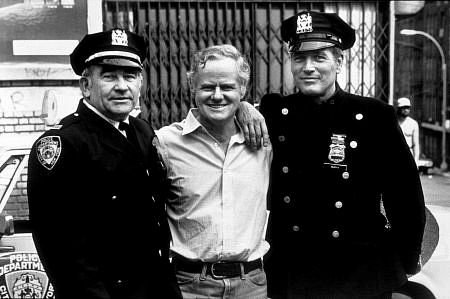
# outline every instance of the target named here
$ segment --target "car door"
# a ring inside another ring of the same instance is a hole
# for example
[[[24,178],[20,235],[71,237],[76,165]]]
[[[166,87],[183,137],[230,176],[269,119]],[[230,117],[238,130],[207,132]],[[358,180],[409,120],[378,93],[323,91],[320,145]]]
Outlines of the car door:
[[[0,298],[54,298],[53,288],[45,272],[45,270],[40,260],[33,242],[30,223],[26,216],[19,219],[14,219],[5,208],[13,200],[11,195],[16,187],[17,182],[23,173],[28,160],[29,148],[25,147],[16,147],[11,146],[0,148],[0,259]]]

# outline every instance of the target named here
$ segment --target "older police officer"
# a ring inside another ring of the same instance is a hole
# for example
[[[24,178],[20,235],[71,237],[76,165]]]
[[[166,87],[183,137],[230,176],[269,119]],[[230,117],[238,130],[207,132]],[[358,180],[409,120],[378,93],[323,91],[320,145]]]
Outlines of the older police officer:
[[[169,235],[164,209],[157,196],[161,178],[156,152],[151,143],[154,133],[149,124],[129,115],[137,103],[142,82],[142,65],[146,48],[143,38],[133,33],[119,29],[87,35],[81,41],[70,56],[72,66],[76,74],[81,75],[80,88],[83,95],[76,112],[63,119],[60,124],[60,128],[47,131],[33,145],[29,161],[28,188],[30,215],[33,225],[33,235],[37,249],[58,298],[88,299],[92,298],[115,299],[181,298],[168,257]]]
[[[351,48],[355,40],[355,31],[335,14],[310,11],[303,11],[282,22],[281,35],[288,46],[295,85],[300,92],[287,96],[268,94],[261,99],[261,111],[266,119],[274,150],[272,180],[270,238],[272,249],[266,262],[269,292],[272,298],[390,298],[392,291],[406,282],[406,274],[417,272],[425,219],[423,194],[416,167],[399,127],[392,107],[375,99],[350,94],[342,90],[336,82],[336,77],[343,65],[343,50]]]

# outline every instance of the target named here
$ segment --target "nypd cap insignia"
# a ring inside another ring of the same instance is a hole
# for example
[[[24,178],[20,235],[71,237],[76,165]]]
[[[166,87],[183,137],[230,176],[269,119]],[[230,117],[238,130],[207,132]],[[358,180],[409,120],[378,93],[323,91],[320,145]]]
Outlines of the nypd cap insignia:
[[[86,35],[79,43],[70,56],[70,61],[73,69],[76,74],[81,75],[84,69],[90,65],[112,65],[129,67],[142,68],[142,63],[146,55],[146,45],[143,37],[126,30],[116,28],[108,31],[91,34]]]
[[[335,13],[327,13],[312,11],[303,11],[283,21],[281,28],[281,34],[283,41],[287,43],[289,48],[289,52],[302,52],[316,50],[336,46],[344,50],[352,47],[355,41],[355,31]]]
[[[36,144],[36,150],[37,158],[41,165],[45,167],[46,169],[50,170],[54,167],[58,160],[61,154],[62,146],[61,140],[59,136],[47,136],[38,140]]]

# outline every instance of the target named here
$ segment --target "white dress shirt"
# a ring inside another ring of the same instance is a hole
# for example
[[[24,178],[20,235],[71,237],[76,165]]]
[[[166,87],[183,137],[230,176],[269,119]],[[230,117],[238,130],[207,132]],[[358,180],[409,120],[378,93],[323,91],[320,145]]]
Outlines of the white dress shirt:
[[[173,241],[172,251],[188,259],[208,262],[225,261],[251,261],[262,257],[269,250],[269,245],[265,239],[265,232],[268,212],[266,208],[270,166],[272,159],[272,146],[253,151],[245,145],[242,130],[231,137],[226,154],[221,148],[218,142],[196,119],[198,109],[191,109],[186,118],[181,122],[164,127],[156,131],[155,144],[167,168],[167,176],[170,183],[170,196],[167,209]]]

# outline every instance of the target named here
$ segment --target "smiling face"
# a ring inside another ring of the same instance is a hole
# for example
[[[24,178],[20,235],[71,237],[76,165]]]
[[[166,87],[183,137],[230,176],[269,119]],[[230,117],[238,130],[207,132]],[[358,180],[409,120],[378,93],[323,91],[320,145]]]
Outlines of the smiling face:
[[[193,79],[193,91],[195,95],[195,101],[199,110],[199,121],[208,127],[212,126],[233,124],[235,114],[241,99],[245,93],[245,88],[242,88],[239,80],[236,62],[233,58],[225,57],[217,57],[219,58],[207,60],[204,66],[200,67]]]
[[[335,90],[336,75],[340,72],[342,61],[342,57],[336,57],[331,48],[327,48],[319,50],[293,53],[291,57],[291,70],[294,77],[294,84],[303,94],[325,100],[332,96]]]
[[[89,68],[90,76],[80,78],[80,85],[84,98],[102,114],[111,119],[118,121],[124,120],[134,108],[138,101],[142,80],[142,75],[140,70],[135,68],[119,67],[104,65],[94,65]]]

